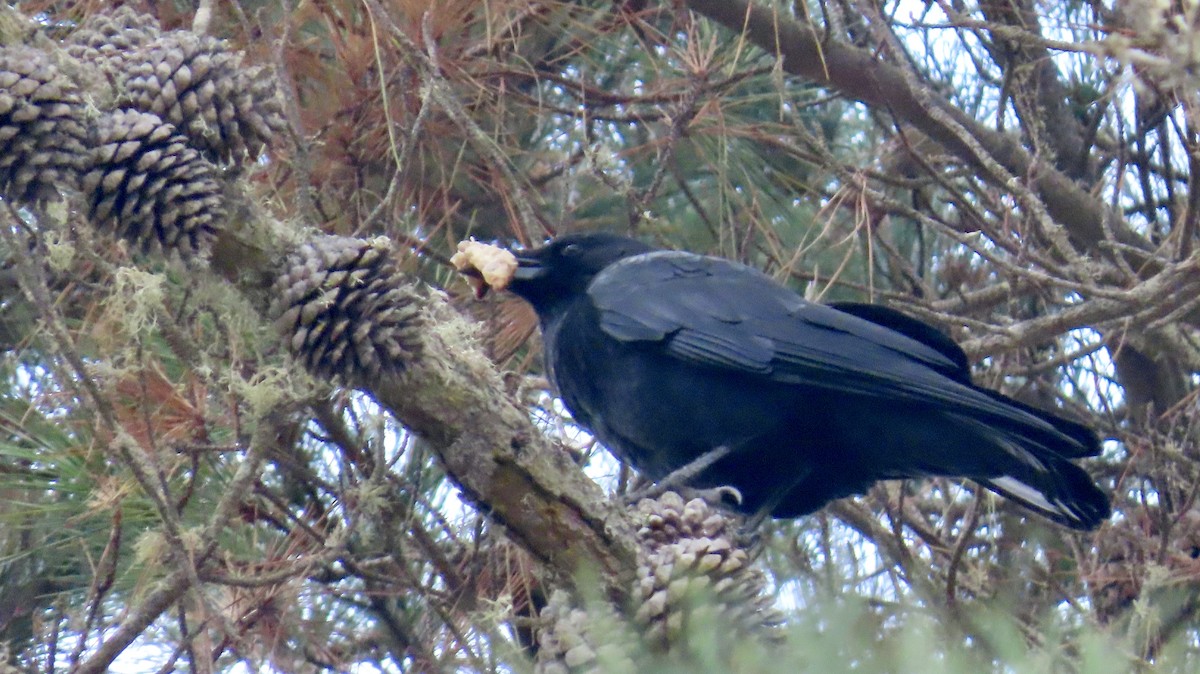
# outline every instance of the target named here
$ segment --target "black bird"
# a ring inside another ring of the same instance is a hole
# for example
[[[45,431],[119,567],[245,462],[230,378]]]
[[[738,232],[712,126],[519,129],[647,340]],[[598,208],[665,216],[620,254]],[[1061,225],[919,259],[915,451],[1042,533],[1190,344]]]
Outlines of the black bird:
[[[869,304],[820,305],[808,301],[758,271],[725,259],[650,247],[635,239],[600,233],[559,237],[542,248],[515,252],[519,264],[508,288],[534,306],[542,324],[547,374],[576,420],[609,448],[652,480],[683,476],[695,488],[731,486],[740,491],[742,511],[784,518],[810,513],[836,498],[862,493],[877,480],[929,476],[968,477],[1050,519],[1076,529],[1092,529],[1111,514],[1107,497],[1072,460],[1099,454],[1101,444],[1092,430],[972,384],[965,353],[939,330],[893,310]]]

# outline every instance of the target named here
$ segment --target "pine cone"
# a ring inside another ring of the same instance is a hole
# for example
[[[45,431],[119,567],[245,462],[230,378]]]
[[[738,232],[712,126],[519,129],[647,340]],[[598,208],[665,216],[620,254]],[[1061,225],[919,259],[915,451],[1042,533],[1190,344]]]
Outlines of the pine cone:
[[[732,537],[734,533],[730,518],[698,498],[685,503],[679,493],[667,491],[656,499],[644,499],[638,503],[638,510],[642,518],[642,525],[638,532],[638,536],[647,551],[653,551],[660,545],[674,543],[683,538],[699,538]]]
[[[17,200],[36,201],[57,197],[59,186],[75,186],[85,151],[86,131],[84,105],[75,84],[58,72],[44,52],[24,46],[0,47],[0,189],[6,197]]]
[[[629,633],[622,633],[615,611],[605,609],[601,620],[586,611],[572,606],[570,598],[565,592],[557,591],[552,594],[539,615],[544,627],[538,633],[538,652],[534,670],[536,674],[596,674],[609,671],[638,672],[633,657],[638,645]]]
[[[735,522],[700,498],[685,502],[678,494],[667,492],[658,499],[640,501],[638,508],[644,519],[638,534],[641,544],[637,584],[632,595],[636,608],[634,619],[650,644],[665,651],[686,629],[698,610],[712,611],[731,638],[758,637],[776,640],[781,617],[772,609],[765,576],[752,567],[746,551],[735,544]]]
[[[345,237],[325,236],[303,245],[289,261],[289,269],[276,283],[277,299],[273,312],[278,315],[277,325],[288,340],[292,351],[316,376],[329,377],[339,376],[347,383],[369,382],[382,374],[401,371],[421,349],[421,304],[418,292],[397,270],[390,256],[390,246],[386,239],[363,240]]]
[[[118,110],[99,119],[86,174],[80,182],[89,206],[89,218],[99,227],[129,240],[146,252],[177,250],[186,255],[205,254],[224,218],[223,199],[214,168],[174,128],[155,115],[131,110]]]
[[[639,553],[637,580],[629,595],[633,618],[623,622],[612,607],[582,609],[572,606],[566,593],[554,593],[542,612],[536,671],[543,674],[580,674],[604,671],[649,671],[656,668],[654,654],[687,658],[685,638],[696,623],[721,630],[716,636],[733,642],[752,637],[772,643],[780,638],[781,616],[773,609],[765,575],[752,567],[746,551],[734,544],[737,522],[698,498],[685,503],[680,495],[669,491],[656,500],[642,500],[637,507],[644,523],[638,531]]]
[[[67,53],[79,60],[99,67],[111,80],[116,81],[123,73],[125,65],[138,49],[147,45],[160,35],[160,26],[152,15],[138,13],[128,6],[124,6],[111,13],[95,14],[88,17],[66,39],[64,45]]]
[[[273,77],[261,68],[244,69],[241,65],[241,53],[230,52],[225,41],[184,31],[174,31],[162,35],[139,51],[129,64],[125,92],[131,106],[160,116],[171,123],[214,160],[228,162],[256,157],[275,134],[287,128]]]

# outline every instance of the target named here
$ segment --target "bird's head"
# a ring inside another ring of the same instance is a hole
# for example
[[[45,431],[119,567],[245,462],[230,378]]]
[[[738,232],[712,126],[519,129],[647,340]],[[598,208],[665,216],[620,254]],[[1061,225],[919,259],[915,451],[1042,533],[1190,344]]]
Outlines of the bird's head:
[[[650,246],[635,239],[607,233],[566,234],[541,247],[523,251],[514,251],[518,265],[507,288],[532,304],[540,314],[549,311],[558,303],[574,298],[585,292],[592,279],[609,265],[621,259],[653,250]]]

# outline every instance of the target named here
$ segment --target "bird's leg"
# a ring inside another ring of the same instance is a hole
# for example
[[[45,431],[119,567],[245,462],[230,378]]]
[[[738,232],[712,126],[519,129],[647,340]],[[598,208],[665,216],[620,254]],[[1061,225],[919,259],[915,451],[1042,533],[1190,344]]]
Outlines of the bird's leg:
[[[754,534],[770,516],[773,509],[778,503],[780,499],[776,499],[766,503],[757,510],[742,523],[741,529],[744,534]]]
[[[685,485],[716,462],[729,455],[733,450],[728,446],[717,446],[688,463],[676,469],[655,483],[626,494],[626,500],[630,503],[635,503],[644,498],[655,498],[668,491],[677,491],[687,497],[698,497],[710,502],[722,503],[727,496],[739,504],[743,501],[739,490],[731,486],[722,486],[709,489],[698,489],[689,487]]]
[[[811,468],[805,470],[791,481],[789,488],[780,490],[773,496],[769,498],[751,515],[740,526],[742,536],[748,540],[756,539],[758,530],[771,515],[775,508],[789,495],[791,491],[803,482],[812,472]]]

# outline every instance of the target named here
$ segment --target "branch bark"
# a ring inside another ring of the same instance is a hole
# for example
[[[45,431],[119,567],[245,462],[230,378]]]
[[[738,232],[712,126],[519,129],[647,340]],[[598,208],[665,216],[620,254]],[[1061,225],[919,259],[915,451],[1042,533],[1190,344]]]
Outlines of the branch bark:
[[[1055,166],[1073,180],[1090,182],[1084,127],[1066,106],[1067,94],[1059,71],[1045,46],[1032,41],[1020,41],[1006,37],[1013,29],[1037,38],[1042,34],[1039,16],[1028,0],[987,0],[980,3],[980,9],[996,28],[992,32],[992,58],[1003,68],[1013,88],[1010,93],[1030,136],[1053,151]]]

